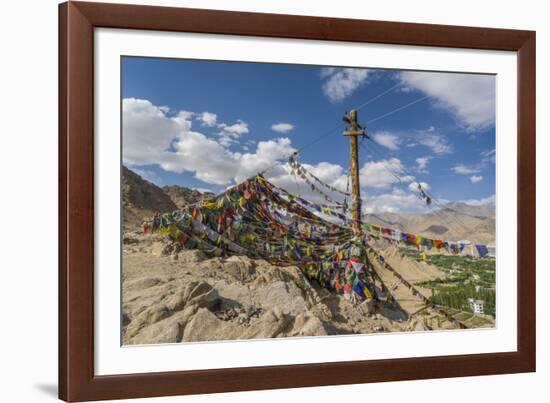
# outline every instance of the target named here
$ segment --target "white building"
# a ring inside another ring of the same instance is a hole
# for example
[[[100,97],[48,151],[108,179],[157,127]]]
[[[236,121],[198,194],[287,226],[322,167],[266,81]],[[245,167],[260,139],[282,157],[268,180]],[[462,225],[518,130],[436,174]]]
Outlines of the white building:
[[[482,300],[476,300],[472,298],[468,298],[469,305],[471,310],[475,313],[479,314],[483,314],[484,312],[484,301]]]

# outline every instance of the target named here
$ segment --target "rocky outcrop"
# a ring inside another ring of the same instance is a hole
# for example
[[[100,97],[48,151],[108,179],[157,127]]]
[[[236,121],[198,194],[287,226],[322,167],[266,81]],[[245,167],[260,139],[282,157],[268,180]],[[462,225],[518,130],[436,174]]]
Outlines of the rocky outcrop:
[[[423,302],[404,286],[391,287],[394,300],[387,298],[387,292],[381,290],[381,283],[375,282],[380,300],[376,311],[372,302],[355,303],[308,280],[296,266],[275,266],[263,260],[253,260],[245,256],[217,257],[209,258],[204,252],[197,250],[180,250],[173,248],[158,235],[148,235],[126,231],[123,238],[122,335],[124,344],[151,344],[243,339],[414,331],[457,328],[440,315],[430,310],[422,310]],[[388,263],[399,268],[401,274],[412,283],[443,277],[445,273],[434,266],[405,257],[393,246],[384,251]],[[392,274],[374,261],[378,273],[388,287],[398,284]],[[429,296],[429,290],[416,286],[424,295]]]
[[[176,185],[170,186],[164,186],[162,189],[171,199],[178,208],[182,208],[186,206],[196,204],[204,200],[208,200],[216,196],[212,193],[208,192],[203,192],[193,189]]]
[[[296,266],[282,267],[274,266],[263,260],[253,260],[243,256],[234,256],[227,258],[207,258],[202,252],[194,250],[163,252],[165,244],[157,236],[147,237],[135,233],[126,235],[123,264],[123,344],[149,344],[199,341],[346,334],[409,330],[410,325],[404,316],[399,316],[389,308],[382,309],[375,316],[368,304],[354,305],[340,296],[309,282]]]
[[[145,180],[137,174],[124,166],[122,168],[122,202],[123,224],[125,228],[134,228],[139,225],[145,220],[150,219],[155,212],[164,213],[174,211],[177,207],[170,198],[162,189],[150,182]]]
[[[161,188],[146,180],[136,173],[123,165],[122,170],[122,186],[123,224],[126,229],[133,229],[141,224],[144,220],[148,220],[156,213],[164,213],[171,212],[177,209],[196,204],[214,197],[214,193],[204,192],[176,185],[168,186]]]

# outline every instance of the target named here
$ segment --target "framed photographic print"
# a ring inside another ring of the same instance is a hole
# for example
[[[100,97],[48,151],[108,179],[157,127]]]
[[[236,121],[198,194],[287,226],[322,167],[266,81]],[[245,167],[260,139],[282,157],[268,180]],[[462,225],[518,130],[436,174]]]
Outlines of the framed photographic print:
[[[69,401],[110,399],[525,372],[535,371],[535,32],[525,31],[142,6],[68,2],[60,5],[60,133],[59,398]]]

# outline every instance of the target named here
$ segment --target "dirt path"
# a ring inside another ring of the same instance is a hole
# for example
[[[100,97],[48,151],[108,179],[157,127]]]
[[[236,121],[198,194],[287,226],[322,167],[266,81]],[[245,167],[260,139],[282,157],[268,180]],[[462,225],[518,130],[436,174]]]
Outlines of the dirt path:
[[[404,285],[400,283],[398,278],[394,276],[392,272],[385,268],[371,253],[371,258],[376,271],[379,276],[389,289],[391,294],[397,301],[404,311],[411,315],[426,305],[419,297],[413,295],[411,290]]]

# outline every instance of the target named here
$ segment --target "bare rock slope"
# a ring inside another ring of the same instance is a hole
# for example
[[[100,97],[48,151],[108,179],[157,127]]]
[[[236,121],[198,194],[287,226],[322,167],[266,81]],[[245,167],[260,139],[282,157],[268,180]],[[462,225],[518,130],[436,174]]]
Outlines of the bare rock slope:
[[[127,235],[124,247],[123,272],[123,344],[173,343],[198,341],[366,333],[393,331],[426,330],[402,309],[387,309],[383,307],[377,314],[371,314],[366,303],[354,305],[340,296],[309,283],[298,267],[276,267],[262,260],[254,260],[241,256],[208,259],[201,251],[182,251],[176,254],[166,254],[166,249],[160,238],[133,233]]]
[[[125,228],[134,228],[139,225],[145,220],[149,220],[156,211],[162,213],[174,211],[177,207],[168,195],[160,188],[154,184],[144,179],[123,165],[122,170],[122,214],[123,224]]]
[[[178,208],[182,208],[186,206],[196,204],[204,200],[209,199],[215,197],[214,193],[206,192],[202,192],[195,189],[191,189],[184,187],[176,185],[169,186],[164,186],[162,189],[171,199]]]

